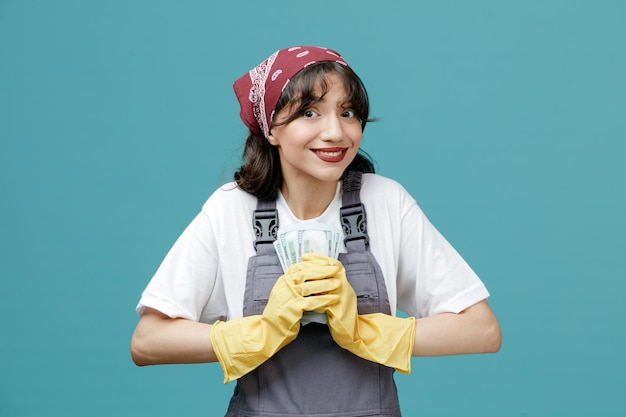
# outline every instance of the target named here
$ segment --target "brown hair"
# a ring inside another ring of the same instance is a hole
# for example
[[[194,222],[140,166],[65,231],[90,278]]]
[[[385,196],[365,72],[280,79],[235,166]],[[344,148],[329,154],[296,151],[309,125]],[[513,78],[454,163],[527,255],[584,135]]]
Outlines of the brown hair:
[[[291,113],[281,124],[287,124],[302,115],[317,98],[319,94],[314,94],[316,88],[321,87],[323,96],[330,88],[326,80],[326,75],[331,73],[336,74],[341,78],[347,93],[346,101],[350,103],[360,121],[363,131],[369,119],[369,99],[365,88],[361,80],[350,68],[334,62],[324,61],[309,66],[297,73],[287,85],[280,97],[275,110],[275,114],[288,105],[292,108]],[[246,140],[242,157],[242,165],[234,175],[234,179],[239,188],[261,199],[275,199],[282,183],[282,174],[278,150],[264,137],[250,132]],[[360,149],[358,153],[345,172],[354,170],[370,173],[375,172],[374,165],[370,157]],[[272,126],[278,125],[272,121]]]

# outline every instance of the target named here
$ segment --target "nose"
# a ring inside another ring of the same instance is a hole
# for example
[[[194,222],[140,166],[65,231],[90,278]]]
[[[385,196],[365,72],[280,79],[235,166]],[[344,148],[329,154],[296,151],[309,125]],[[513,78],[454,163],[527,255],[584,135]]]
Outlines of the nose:
[[[343,121],[339,115],[331,114],[324,117],[323,124],[320,134],[320,138],[325,141],[330,142],[338,142],[344,139]]]

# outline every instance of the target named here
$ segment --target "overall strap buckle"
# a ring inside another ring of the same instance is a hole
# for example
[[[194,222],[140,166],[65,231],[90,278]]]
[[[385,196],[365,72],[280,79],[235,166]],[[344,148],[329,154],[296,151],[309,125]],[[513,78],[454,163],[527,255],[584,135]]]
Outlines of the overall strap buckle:
[[[367,233],[367,225],[365,209],[364,205],[361,203],[355,203],[357,204],[352,204],[341,207],[340,212],[342,226],[345,238],[344,237],[344,242],[346,245],[351,241],[363,239],[366,246],[369,244],[369,237]]]
[[[278,228],[278,214],[275,205],[275,201],[271,202],[258,200],[257,208],[254,212],[252,222],[256,238],[254,242],[254,247],[256,252],[258,244],[271,244],[276,240]]]
[[[369,245],[369,238],[367,232],[367,225],[365,208],[360,199],[360,193],[362,177],[363,172],[357,171],[349,171],[343,179],[343,189],[342,206],[340,210],[341,223],[345,237],[344,242],[347,248],[349,242],[358,240],[362,240],[365,247]]]

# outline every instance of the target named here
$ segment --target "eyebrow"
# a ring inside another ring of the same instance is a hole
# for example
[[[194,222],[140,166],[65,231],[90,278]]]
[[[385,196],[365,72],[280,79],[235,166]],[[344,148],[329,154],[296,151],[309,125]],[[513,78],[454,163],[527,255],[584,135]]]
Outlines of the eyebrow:
[[[319,102],[323,101],[324,99],[325,94],[321,96],[313,95],[311,95],[305,99],[301,101],[301,105],[318,103]],[[345,97],[339,102],[339,106],[343,108],[344,107],[352,107],[354,106],[353,101],[350,97]]]

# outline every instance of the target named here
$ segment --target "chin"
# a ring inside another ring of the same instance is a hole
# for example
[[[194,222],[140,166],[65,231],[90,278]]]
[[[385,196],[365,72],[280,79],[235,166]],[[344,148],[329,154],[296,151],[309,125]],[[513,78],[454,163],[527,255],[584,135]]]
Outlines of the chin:
[[[346,168],[345,166],[344,168],[321,173],[317,176],[318,180],[325,182],[336,182],[340,180]]]

